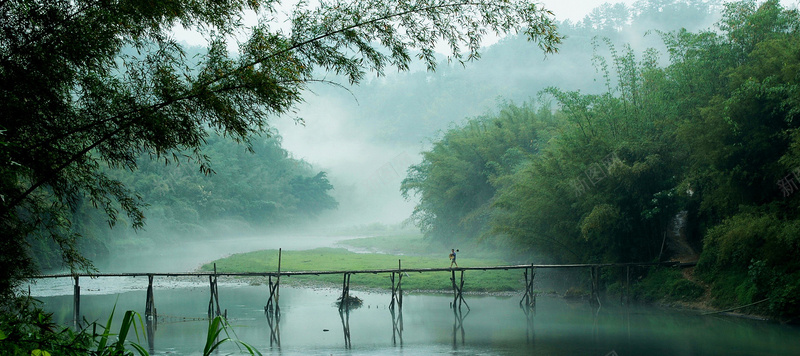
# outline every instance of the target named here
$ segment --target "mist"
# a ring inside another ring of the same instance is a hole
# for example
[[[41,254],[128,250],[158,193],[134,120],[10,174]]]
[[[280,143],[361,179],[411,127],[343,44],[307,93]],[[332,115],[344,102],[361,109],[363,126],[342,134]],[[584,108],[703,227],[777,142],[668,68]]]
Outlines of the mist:
[[[162,216],[152,211],[147,212],[148,223],[143,230],[135,232],[121,224],[110,233],[129,237],[117,239],[135,245],[111,246],[110,250],[148,249],[152,242],[173,243],[201,238],[207,241],[234,237],[253,242],[246,249],[292,247],[291,241],[301,241],[310,235],[321,242],[342,232],[367,234],[377,229],[397,229],[418,230],[409,219],[417,202],[415,195],[404,199],[399,190],[409,167],[422,161],[422,154],[448,129],[460,125],[469,119],[493,113],[503,102],[520,103],[539,100],[539,92],[548,87],[599,94],[606,90],[605,83],[595,64],[595,56],[607,57],[610,50],[604,38],[619,50],[628,44],[639,56],[648,48],[664,48],[659,37],[652,30],[668,32],[682,28],[692,31],[711,27],[720,17],[715,13],[699,13],[694,17],[673,17],[668,9],[662,9],[660,17],[632,17],[634,2],[604,3],[599,0],[568,5],[556,2],[546,3],[560,22],[560,31],[567,36],[557,54],[544,55],[536,45],[517,35],[500,38],[488,38],[479,60],[462,64],[449,62],[443,53],[435,73],[427,71],[421,62],[413,62],[409,72],[388,72],[380,78],[373,73],[359,86],[350,86],[345,78],[322,72],[317,75],[324,83],[312,83],[295,115],[273,118],[272,131],[280,146],[297,165],[306,166],[307,173],[325,172],[333,188],[329,193],[339,205],[301,223],[286,224],[286,218],[253,225],[237,216],[220,216],[211,221],[202,218],[203,223],[178,227],[172,216]],[[232,158],[228,155],[218,157],[215,164],[216,175],[229,180],[242,174],[219,166]],[[187,34],[176,33],[179,38],[195,45],[201,42]],[[267,155],[262,149],[256,148],[253,156]],[[660,60],[666,63],[667,58],[662,49]],[[276,177],[264,178],[276,182],[284,178]],[[235,248],[225,253],[240,252]],[[260,236],[262,241],[250,237]]]
[[[409,219],[418,201],[414,195],[404,199],[399,188],[410,166],[421,162],[423,153],[449,128],[457,126],[472,118],[493,113],[504,102],[522,103],[537,99],[541,90],[552,86],[567,90],[579,90],[584,93],[601,93],[606,89],[602,77],[593,64],[593,55],[607,55],[609,48],[597,39],[607,38],[618,48],[628,44],[639,54],[649,47],[659,48],[660,40],[657,35],[645,33],[652,30],[670,31],[684,27],[690,30],[709,28],[719,17],[715,14],[702,13],[693,18],[678,18],[665,23],[667,16],[649,20],[640,18],[620,24],[603,21],[620,8],[601,1],[587,1],[579,5],[554,2],[545,3],[561,23],[560,30],[567,36],[558,53],[546,55],[534,44],[514,35],[503,38],[488,38],[480,60],[462,64],[449,62],[443,53],[436,72],[428,72],[420,62],[413,62],[410,72],[395,72],[389,69],[383,78],[370,73],[360,86],[350,86],[345,78],[322,72],[317,77],[328,83],[312,83],[295,115],[273,118],[272,133],[295,166],[304,166],[307,173],[325,172],[333,188],[328,193],[339,205],[301,222],[287,223],[288,219],[265,220],[256,225],[238,216],[220,215],[212,220],[191,215],[194,222],[181,221],[174,212],[146,211],[147,223],[143,230],[133,231],[122,222],[110,232],[122,245],[110,245],[111,261],[134,250],[146,255],[160,252],[162,244],[180,244],[185,241],[200,241],[190,256],[210,256],[258,249],[297,248],[313,247],[304,242],[319,241],[318,246],[328,246],[345,234],[350,236],[367,235],[378,230],[396,230],[419,231]],[[219,180],[232,182],[246,174],[237,170],[228,171],[223,164],[232,159],[231,152],[212,160]],[[180,39],[196,45],[202,42],[188,34],[177,32]],[[216,242],[232,238],[241,240],[234,246]],[[255,147],[254,157],[267,155],[263,148]],[[277,183],[286,177],[273,176],[263,179]],[[633,1],[619,2],[631,8]],[[235,154],[245,152],[240,147]]]
[[[318,223],[335,227],[372,224],[400,225],[410,217],[416,203],[415,197],[402,198],[399,187],[410,165],[421,162],[421,155],[443,131],[468,119],[493,112],[501,102],[520,103],[536,99],[542,89],[552,86],[567,90],[579,90],[585,93],[600,93],[606,89],[601,75],[593,65],[593,55],[607,56],[609,49],[601,39],[608,38],[618,49],[629,44],[638,54],[651,47],[664,48],[657,34],[646,34],[649,30],[671,31],[683,28],[693,30],[709,28],[718,17],[714,14],[698,14],[696,18],[673,18],[674,22],[664,23],[666,15],[654,22],[641,18],[613,24],[601,22],[602,18],[610,16],[621,7],[601,1],[584,1],[579,4],[549,1],[543,4],[553,11],[567,37],[558,54],[545,55],[533,44],[515,35],[504,38],[490,38],[480,60],[463,64],[448,62],[443,54],[436,72],[428,72],[419,63],[408,72],[387,72],[386,77],[374,77],[355,87],[347,85],[346,79],[322,73],[320,78],[343,86],[316,84],[304,95],[305,101],[298,109],[296,116],[278,118],[272,123],[282,137],[282,144],[294,157],[310,163],[317,169],[327,172],[335,189],[330,193],[340,202],[339,209],[322,214]],[[625,4],[630,11],[635,2],[627,1],[614,4]],[[586,35],[585,27],[595,27],[591,35]],[[599,43],[596,54],[592,48],[595,42]],[[661,60],[666,64],[667,56],[662,54]]]

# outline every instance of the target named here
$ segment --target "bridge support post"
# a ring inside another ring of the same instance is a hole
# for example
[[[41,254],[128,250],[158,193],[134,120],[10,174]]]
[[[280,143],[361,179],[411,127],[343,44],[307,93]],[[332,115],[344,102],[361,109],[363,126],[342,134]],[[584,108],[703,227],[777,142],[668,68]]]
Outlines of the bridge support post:
[[[219,303],[217,271],[216,265],[214,262],[214,275],[209,275],[210,291],[210,299],[208,309],[208,318],[216,317],[222,315],[221,310]],[[214,308],[216,305],[216,309]]]
[[[626,265],[624,271],[624,277],[620,277],[621,281],[619,282],[622,284],[623,288],[620,293],[620,304],[629,305],[630,299],[630,265]]]
[[[402,261],[398,260],[398,270],[399,268],[398,276],[399,276],[397,288],[398,289],[397,302],[399,307],[402,311],[403,297],[402,282],[402,278],[403,274],[401,266],[401,262]]]
[[[148,274],[148,286],[146,295],[145,318],[145,327],[146,337],[148,341],[148,348],[151,355],[155,352],[155,344],[154,340],[157,327],[157,313],[154,304],[153,286],[154,274]]]
[[[278,315],[280,311],[278,303],[279,297],[279,287],[281,267],[282,249],[279,248],[278,264],[277,271],[276,280],[273,284],[272,275],[269,275],[268,279],[268,283],[269,295],[267,302],[264,308],[266,313],[272,313]]]
[[[391,293],[392,293],[390,302],[389,307],[390,310],[394,310],[396,301],[396,293],[395,276],[397,272],[392,272],[390,275],[391,289]]]
[[[456,307],[460,310],[462,302],[466,306],[469,311],[470,309],[463,297],[464,276],[464,272],[463,268],[460,272],[460,282],[458,285],[456,282],[456,277],[455,272],[457,271],[453,269],[451,272],[451,279],[452,285],[454,292],[454,300],[452,304],[452,308],[456,309]]]
[[[532,264],[528,270],[527,267],[524,271],[525,283],[525,293],[520,301],[520,307],[535,308],[536,300],[536,295],[534,291],[533,285],[536,272]],[[530,271],[530,279],[529,276],[529,269]]]
[[[626,285],[625,292],[625,299],[626,299],[625,303],[627,306],[630,302],[630,265],[626,266],[626,282],[625,287]]]
[[[157,317],[156,310],[154,304],[153,285],[153,281],[154,277],[153,274],[148,274],[148,285],[146,297],[145,316],[148,319],[154,319]]]
[[[80,328],[81,325],[80,320],[80,292],[79,277],[76,275],[74,275],[74,306],[73,313],[74,311],[73,320],[73,325],[76,330]]]
[[[398,272],[393,272],[390,276],[392,287],[392,297],[389,308],[393,310],[396,304],[400,310],[402,308],[402,278],[403,274],[401,264],[401,260],[398,260]],[[397,274],[397,279],[395,279],[395,274]],[[395,280],[398,282],[395,284]]]
[[[349,310],[350,298],[349,291],[350,277],[351,273],[343,273],[343,281],[342,294],[340,298],[339,310]]]
[[[596,265],[590,266],[590,277],[591,289],[590,304],[595,307],[600,307],[601,305],[599,295],[599,271],[600,267]]]

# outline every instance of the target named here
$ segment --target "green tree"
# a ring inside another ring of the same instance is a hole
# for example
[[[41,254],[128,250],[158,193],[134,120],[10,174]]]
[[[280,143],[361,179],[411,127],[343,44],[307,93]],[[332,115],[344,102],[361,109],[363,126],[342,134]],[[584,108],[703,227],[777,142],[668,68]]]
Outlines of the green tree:
[[[127,215],[134,227],[143,225],[142,200],[127,187],[105,174],[100,165],[135,170],[141,154],[167,162],[185,158],[199,164],[201,171],[212,172],[209,159],[201,150],[211,130],[248,144],[253,134],[268,130],[270,116],[291,113],[309,82],[316,81],[314,67],[346,76],[352,84],[360,82],[369,70],[381,75],[388,65],[406,70],[414,54],[434,69],[434,46],[441,40],[452,50],[451,59],[462,62],[476,58],[482,38],[489,31],[504,33],[518,29],[546,51],[553,51],[561,39],[548,11],[528,1],[483,2],[432,0],[386,2],[373,0],[326,2],[311,10],[303,1],[294,9],[289,32],[276,29],[272,15],[278,3],[236,0],[225,2],[182,1],[170,2],[63,0],[55,1],[0,1],[0,87],[1,129],[6,130],[0,165],[0,250],[0,292],[9,293],[18,280],[33,271],[25,241],[34,236],[56,240],[66,265],[74,269],[92,266],[75,248],[79,237],[70,230],[69,214],[82,198],[103,211],[112,226],[120,214]],[[170,29],[177,24],[200,30],[210,41],[208,51],[197,59],[186,58],[184,49],[170,36]],[[231,57],[226,49],[231,35],[240,28],[243,9],[261,10],[267,16],[249,31],[249,38],[240,45],[238,55]]]
[[[798,197],[794,195],[796,185],[798,116],[797,87],[799,15],[797,11],[783,9],[777,1],[768,1],[758,5],[749,1],[727,4],[720,26],[721,34],[706,33],[687,38],[679,48],[690,49],[695,54],[672,66],[692,69],[714,82],[713,95],[703,95],[703,100],[679,128],[679,139],[691,152],[686,180],[694,192],[689,207],[690,215],[696,216],[692,229],[703,237],[703,249],[698,266],[698,275],[711,285],[715,303],[724,307],[751,303],[766,299],[770,301],[756,307],[758,312],[787,317],[796,317],[800,312],[800,302],[796,297],[800,267],[792,256],[797,254]],[[705,44],[696,47],[692,39],[704,37]]]
[[[213,231],[212,227],[233,222],[253,227],[276,226],[286,227],[302,223],[328,209],[333,209],[338,205],[327,193],[333,187],[328,184],[326,190],[314,190],[313,194],[295,194],[295,181],[311,179],[319,174],[310,164],[293,158],[281,145],[281,137],[277,135],[266,138],[254,138],[250,143],[251,152],[229,139],[211,134],[204,149],[211,161],[215,162],[216,174],[205,175],[186,164],[165,164],[142,157],[137,172],[115,171],[109,174],[142,195],[143,200],[149,204],[146,210],[150,227],[157,226],[150,235],[157,239],[172,235],[187,235],[202,236],[204,232]],[[315,204],[299,207],[313,201],[327,201],[327,204]],[[116,232],[106,231],[103,235],[117,236]],[[81,211],[92,210],[87,207]]]
[[[325,172],[321,172],[311,177],[306,177],[298,176],[294,178],[289,182],[292,194],[298,201],[295,208],[299,214],[310,216],[317,216],[322,210],[333,209],[339,205],[332,197],[327,194],[333,187],[328,180]]]
[[[595,56],[595,62],[607,85],[607,92],[599,95],[550,88],[544,91],[555,99],[559,106],[557,113],[558,133],[544,149],[542,154],[535,157],[512,177],[509,184],[499,191],[494,205],[499,211],[492,222],[494,231],[511,239],[539,257],[558,262],[624,262],[649,261],[661,257],[660,248],[669,223],[679,207],[676,175],[680,172],[673,131],[675,124],[670,102],[661,89],[665,82],[663,71],[657,67],[654,53],[647,50],[640,60],[628,45],[621,52],[606,39],[595,46],[606,46],[611,57]]]
[[[538,109],[532,105],[518,106],[506,103],[497,114],[484,116],[467,121],[463,126],[451,128],[433,146],[430,150],[423,153],[423,161],[409,168],[408,177],[402,181],[401,192],[407,197],[414,193],[420,197],[412,217],[429,238],[443,242],[473,241],[487,232],[492,202],[498,187],[504,183],[504,178],[513,173],[517,167],[539,151],[540,147],[550,139],[549,128],[552,114],[545,108]]]

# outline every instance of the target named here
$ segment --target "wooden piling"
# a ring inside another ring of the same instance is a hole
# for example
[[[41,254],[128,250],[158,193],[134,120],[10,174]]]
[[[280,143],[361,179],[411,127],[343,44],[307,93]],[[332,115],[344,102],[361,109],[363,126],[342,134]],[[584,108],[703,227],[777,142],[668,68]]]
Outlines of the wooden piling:
[[[274,287],[275,289],[272,279],[272,275],[268,276],[268,293],[269,293],[267,301],[264,308],[265,312],[271,313],[273,311],[274,307],[273,303],[274,299]]]
[[[350,297],[349,293],[350,277],[351,273],[343,273],[343,280],[342,293],[340,297],[340,301],[339,308],[340,311],[344,309],[349,311]]]
[[[451,306],[455,309],[456,307],[460,310],[462,303],[467,306],[468,310],[470,309],[463,297],[464,274],[464,270],[460,270],[460,283],[458,284],[456,283],[455,270],[454,268],[451,272],[451,279],[452,285],[454,292],[454,300]]]
[[[623,276],[620,276],[620,283],[622,286],[620,293],[620,304],[625,305],[629,305],[630,273],[630,265],[626,265],[623,271],[620,274]]]
[[[590,274],[589,278],[590,286],[590,303],[593,307],[595,305],[596,293],[595,284],[595,280],[594,276],[595,272],[595,267],[590,265],[589,270]]]
[[[279,248],[278,265],[278,267],[275,288],[275,313],[278,314],[280,310],[279,307],[280,282],[281,272],[282,250],[282,248]]]
[[[466,307],[467,305],[467,309],[470,310],[470,308],[466,301],[463,297],[463,288],[465,280],[464,279],[464,270],[461,270],[460,275],[460,283],[458,296],[459,298],[459,303],[463,302]],[[460,306],[459,304],[459,308],[460,310]]]
[[[600,266],[596,265],[592,265],[590,268],[590,278],[591,290],[590,303],[592,306],[599,307],[601,306],[599,295],[599,270]]]
[[[390,276],[391,290],[391,300],[389,305],[389,309],[393,312],[395,307],[396,297],[396,293],[395,278],[396,272],[391,272]]]
[[[402,286],[402,280],[403,274],[401,264],[401,260],[398,260],[398,276],[399,274],[398,283],[398,308],[402,310],[403,295]],[[402,321],[402,317],[401,315],[401,319]]]
[[[73,325],[75,329],[79,329],[81,325],[80,320],[80,293],[79,276],[74,275],[74,306],[73,313],[74,311],[73,320]]]
[[[272,275],[268,275],[269,281],[268,287],[269,291],[269,296],[267,302],[265,306],[265,312],[271,312],[277,315],[280,311],[278,302],[279,300],[279,290],[281,270],[282,249],[279,248],[278,265],[277,270],[276,281],[274,284],[272,279]]]
[[[458,298],[458,293],[456,284],[455,279],[455,270],[451,270],[451,281],[452,287],[454,294],[454,300],[450,306],[455,309]]]
[[[214,270],[213,275],[209,275],[210,293],[210,299],[208,309],[208,315],[209,319],[222,315],[221,309],[219,304],[218,283],[216,263],[214,263]]]
[[[214,289],[214,285],[212,276],[209,275],[210,293],[210,298],[208,306],[207,313],[209,319],[212,319],[213,309]]]
[[[525,292],[520,302],[520,307],[524,306],[530,308],[535,308],[536,296],[533,288],[535,275],[535,268],[532,264],[529,269],[524,270],[525,286]],[[530,269],[530,279],[528,270],[529,271]]]
[[[625,289],[626,296],[626,300],[625,302],[627,306],[630,302],[630,265],[629,265],[627,266],[626,267],[626,291]]]
[[[156,322],[158,320],[147,318],[145,320],[145,333],[148,344],[148,351],[150,355],[155,354],[155,333],[157,329]]]
[[[154,319],[157,317],[154,304],[153,287],[153,283],[154,277],[152,274],[148,274],[148,285],[146,297],[145,316],[148,319]]]
[[[391,301],[389,307],[393,310],[396,304],[401,310],[402,306],[402,271],[401,260],[398,260],[398,272],[392,272],[390,276],[391,286],[392,287],[391,292]],[[394,276],[397,275],[397,278]]]

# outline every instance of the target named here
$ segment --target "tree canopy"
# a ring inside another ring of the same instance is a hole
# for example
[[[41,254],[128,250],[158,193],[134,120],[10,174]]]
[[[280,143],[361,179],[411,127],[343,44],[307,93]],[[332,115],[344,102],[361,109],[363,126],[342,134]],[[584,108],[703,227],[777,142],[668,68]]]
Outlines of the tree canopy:
[[[696,282],[707,284],[715,306],[726,307],[762,302],[756,312],[788,318],[800,316],[800,265],[797,260],[800,187],[798,73],[800,16],[797,11],[783,8],[777,0],[758,2],[747,0],[725,4],[716,28],[694,32],[683,30],[656,32],[663,42],[669,62],[662,66],[655,50],[634,51],[629,45],[620,46],[599,36],[595,49],[605,49],[594,60],[608,90],[594,95],[555,87],[541,91],[542,97],[552,99],[556,107],[532,106],[514,115],[529,124],[520,135],[531,138],[551,137],[534,152],[530,151],[509,170],[498,170],[496,165],[476,153],[525,150],[527,142],[495,141],[504,130],[502,115],[511,107],[503,106],[499,115],[486,119],[485,131],[475,130],[472,123],[452,128],[423,155],[423,161],[412,167],[402,189],[420,194],[416,220],[432,239],[447,241],[455,237],[469,241],[473,236],[451,233],[480,214],[485,217],[477,227],[484,239],[503,242],[528,259],[562,262],[606,262],[697,261],[694,280],[675,285],[703,290]],[[455,138],[470,137],[471,145],[453,145]],[[461,192],[487,192],[471,195],[478,203],[465,199]]]
[[[375,0],[322,2],[316,9],[301,1],[293,10],[289,31],[280,30],[274,21],[277,1],[234,0],[223,2],[187,1],[159,2],[125,1],[0,1],[0,101],[2,149],[0,153],[0,291],[9,293],[17,281],[34,271],[26,241],[32,237],[51,239],[59,245],[64,263],[71,268],[89,268],[92,264],[74,248],[80,237],[72,230],[69,215],[83,201],[103,211],[112,226],[122,214],[136,227],[144,224],[143,201],[137,192],[106,174],[102,166],[136,170],[141,156],[167,162],[187,161],[198,165],[204,173],[213,173],[212,163],[202,149],[213,131],[249,146],[254,135],[270,132],[269,117],[291,114],[309,83],[322,80],[315,76],[315,68],[345,76],[355,85],[370,71],[381,75],[388,66],[406,71],[415,55],[431,69],[436,67],[434,49],[440,41],[450,47],[452,61],[476,60],[483,36],[491,32],[506,33],[518,30],[548,53],[554,51],[561,40],[549,11],[530,1],[466,1],[454,0],[380,1]],[[185,49],[169,32],[176,24],[199,30],[209,41],[208,50],[197,58],[188,58]],[[264,14],[259,24],[248,29],[248,38],[239,44],[239,54],[227,53],[231,35],[242,27],[242,11],[250,9]],[[296,181],[294,186],[309,185],[325,190],[321,175],[314,181]]]

